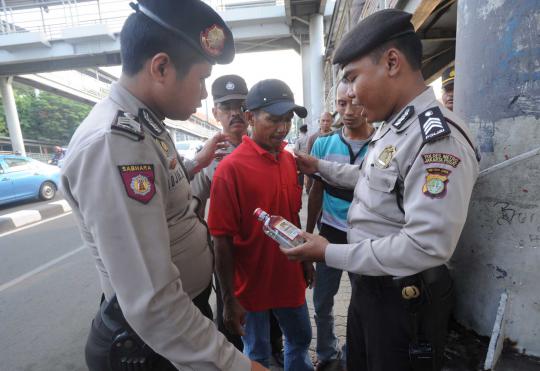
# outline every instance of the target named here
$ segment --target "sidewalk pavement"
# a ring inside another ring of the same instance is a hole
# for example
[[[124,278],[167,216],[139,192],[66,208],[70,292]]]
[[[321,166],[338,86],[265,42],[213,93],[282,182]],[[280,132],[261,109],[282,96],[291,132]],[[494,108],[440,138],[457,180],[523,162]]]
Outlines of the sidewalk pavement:
[[[35,205],[29,204],[28,209],[20,210],[11,213],[0,215],[0,234],[6,233],[21,227],[63,214],[72,210],[66,201],[62,199],[62,200],[55,201],[45,204],[41,204]]]

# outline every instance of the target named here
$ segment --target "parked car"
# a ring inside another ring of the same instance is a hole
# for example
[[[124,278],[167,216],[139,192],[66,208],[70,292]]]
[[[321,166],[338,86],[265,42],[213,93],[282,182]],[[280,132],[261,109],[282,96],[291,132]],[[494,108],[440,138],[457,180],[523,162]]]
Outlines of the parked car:
[[[49,200],[55,197],[58,187],[60,179],[60,169],[56,166],[49,165],[24,156],[7,154],[2,154],[0,157],[0,204],[8,203],[25,199],[36,199]]]
[[[183,157],[187,159],[192,159],[194,158],[196,153],[204,146],[204,142],[197,140],[187,140],[185,141],[181,141],[176,143],[176,148],[179,154]]]

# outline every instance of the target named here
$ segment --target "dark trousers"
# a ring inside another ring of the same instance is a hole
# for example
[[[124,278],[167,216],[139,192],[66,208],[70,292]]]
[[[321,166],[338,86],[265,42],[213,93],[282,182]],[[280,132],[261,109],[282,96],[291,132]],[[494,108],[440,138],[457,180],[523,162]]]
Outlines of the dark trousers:
[[[413,284],[420,288],[420,298],[407,300],[402,297],[402,290],[390,276],[374,277],[354,275],[351,300],[348,312],[347,335],[347,371],[429,371],[441,369],[448,322],[454,301],[453,283],[446,269],[435,282],[425,283],[420,275],[412,276],[407,285]],[[413,362],[409,354],[410,346],[419,342],[430,344],[433,350],[433,361],[427,366]],[[413,319],[416,312],[416,321]]]
[[[93,320],[85,349],[85,355],[86,361],[89,371],[117,371],[111,369],[109,362],[109,354],[114,335],[115,335],[103,322],[99,309],[96,316]],[[193,300],[194,305],[200,310],[203,315],[212,320],[212,311],[209,302],[209,298],[211,291],[211,285],[195,298]],[[177,368],[172,365],[168,360],[161,356],[157,355],[157,359],[151,371],[177,371]]]
[[[241,336],[231,333],[225,326],[223,320],[223,303],[219,281],[216,276],[215,284],[216,294],[216,324],[219,330],[238,350],[243,351],[243,342]],[[274,315],[270,315],[270,336],[272,348],[272,353],[276,353],[281,351],[283,347],[282,339],[283,335],[278,322]]]

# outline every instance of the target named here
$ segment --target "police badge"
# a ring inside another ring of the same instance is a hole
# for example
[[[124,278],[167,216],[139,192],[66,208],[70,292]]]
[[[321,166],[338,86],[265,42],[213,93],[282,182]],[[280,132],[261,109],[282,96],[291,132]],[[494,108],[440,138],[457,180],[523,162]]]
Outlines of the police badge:
[[[379,155],[375,163],[376,166],[383,169],[388,167],[396,151],[396,147],[392,145],[385,147],[381,153]]]

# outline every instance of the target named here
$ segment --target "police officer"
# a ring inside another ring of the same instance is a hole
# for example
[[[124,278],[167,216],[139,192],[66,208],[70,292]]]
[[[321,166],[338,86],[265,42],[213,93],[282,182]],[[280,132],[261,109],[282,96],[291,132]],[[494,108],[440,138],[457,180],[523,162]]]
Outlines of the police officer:
[[[445,264],[453,253],[465,222],[472,189],[478,174],[478,165],[474,144],[465,124],[437,101],[431,88],[426,87],[420,70],[422,51],[421,43],[410,21],[411,15],[395,8],[374,13],[360,22],[344,37],[336,51],[333,59],[343,70],[345,82],[349,84],[348,94],[361,108],[368,122],[384,121],[373,137],[363,163],[358,166],[334,163],[302,155],[298,159],[299,168],[307,173],[319,172],[326,180],[342,187],[355,187],[354,196],[348,215],[348,244],[330,244],[322,237],[304,233],[307,243],[283,252],[293,259],[308,259],[325,262],[329,266],[355,273],[347,327],[347,369],[377,371],[440,370],[448,318],[452,307],[453,286]]]
[[[197,200],[192,198],[188,178],[210,163],[222,137],[209,141],[193,162],[182,163],[163,123],[164,118],[186,120],[196,109],[207,95],[204,83],[215,63],[230,63],[234,57],[234,42],[231,32],[220,17],[206,4],[198,0],[142,0],[132,6],[136,11],[128,17],[121,32],[122,75],[118,83],[112,85],[109,97],[96,105],[73,136],[62,172],[62,187],[77,219],[85,245],[89,247],[95,259],[103,293],[101,305],[92,325],[86,347],[86,361],[91,371],[196,369],[201,370],[240,370],[263,369],[236,350],[218,331],[210,319],[212,315],[208,302],[213,264],[207,229],[197,216]]]
[[[454,88],[455,70],[454,66],[450,66],[444,71],[442,75],[442,88],[443,92],[442,97],[443,105],[449,110],[453,111],[454,97]]]

